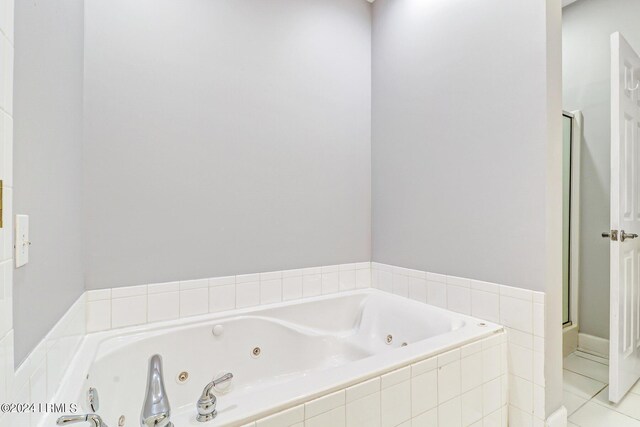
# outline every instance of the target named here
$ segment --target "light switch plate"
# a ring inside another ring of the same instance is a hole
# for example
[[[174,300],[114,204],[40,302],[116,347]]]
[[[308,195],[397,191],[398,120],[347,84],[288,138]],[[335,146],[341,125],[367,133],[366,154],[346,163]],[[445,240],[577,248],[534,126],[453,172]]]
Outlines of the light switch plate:
[[[28,263],[29,259],[29,248],[30,244],[29,235],[29,215],[16,215],[15,226],[15,257],[16,269]]]

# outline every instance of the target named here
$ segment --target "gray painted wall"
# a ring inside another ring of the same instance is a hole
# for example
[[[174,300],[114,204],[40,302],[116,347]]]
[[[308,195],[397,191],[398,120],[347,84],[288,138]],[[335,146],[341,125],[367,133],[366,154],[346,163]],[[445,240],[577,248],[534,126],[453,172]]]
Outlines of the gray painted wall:
[[[84,290],[81,262],[81,204],[80,200],[82,117],[83,23],[83,0],[33,0],[15,2],[14,141],[14,212],[30,214],[31,246],[29,264],[14,271],[14,314],[16,367],[45,335]]]
[[[545,289],[545,190],[548,130],[547,101],[546,2],[517,2],[501,0],[462,0],[454,2],[427,2],[419,0],[376,0],[373,14],[373,138],[372,142],[373,260],[433,272],[456,275],[538,290]]]
[[[268,2],[245,0],[188,0],[188,8],[182,0],[97,0],[86,3],[85,61],[84,228],[87,289],[368,260],[370,256],[371,9],[364,0],[272,0]]]
[[[584,138],[581,153],[580,263],[579,320],[581,332],[605,338],[609,338],[609,243],[600,237],[600,233],[608,229],[610,222],[610,35],[618,30],[640,53],[640,27],[637,20],[640,15],[640,3],[636,0],[581,0],[563,9],[563,101],[565,110],[582,110],[584,117]]]

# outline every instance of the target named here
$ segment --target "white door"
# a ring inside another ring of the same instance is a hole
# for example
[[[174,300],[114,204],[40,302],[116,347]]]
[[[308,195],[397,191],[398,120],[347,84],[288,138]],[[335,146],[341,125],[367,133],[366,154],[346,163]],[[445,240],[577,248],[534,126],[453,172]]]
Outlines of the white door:
[[[611,104],[611,200],[610,267],[610,340],[609,401],[618,402],[640,377],[640,240],[635,233],[640,233],[640,190],[638,169],[640,164],[640,150],[638,146],[640,135],[640,58],[620,33],[614,33],[611,37]]]

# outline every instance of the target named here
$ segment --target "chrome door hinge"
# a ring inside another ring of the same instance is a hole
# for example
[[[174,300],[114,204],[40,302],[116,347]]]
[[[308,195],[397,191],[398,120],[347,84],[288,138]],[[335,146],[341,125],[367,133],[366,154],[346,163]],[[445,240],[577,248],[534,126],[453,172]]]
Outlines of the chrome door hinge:
[[[608,238],[612,241],[617,241],[618,239],[618,230],[612,230],[609,232],[604,232],[601,234],[603,238]]]

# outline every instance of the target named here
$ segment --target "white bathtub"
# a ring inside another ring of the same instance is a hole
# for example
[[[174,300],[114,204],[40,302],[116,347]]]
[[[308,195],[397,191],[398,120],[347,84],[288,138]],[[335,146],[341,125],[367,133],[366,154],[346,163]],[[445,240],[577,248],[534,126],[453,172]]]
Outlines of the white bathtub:
[[[97,388],[100,398],[100,414],[108,425],[117,426],[119,417],[124,414],[127,427],[138,427],[145,391],[148,358],[157,352],[163,356],[165,385],[172,409],[172,420],[176,426],[232,426],[239,425],[408,364],[482,338],[501,330],[500,326],[376,290],[363,290],[250,309],[236,310],[218,314],[91,334],[86,337],[54,399],[55,402],[76,402],[86,409],[85,396],[89,387]],[[218,418],[208,423],[196,422],[196,402],[206,384],[224,371],[234,373],[232,390],[218,394]],[[177,379],[180,372],[188,372],[188,381],[180,383]],[[216,336],[211,332],[216,325],[222,325],[223,334]],[[53,425],[55,417],[50,416],[40,425]],[[255,347],[261,348],[259,358],[252,355]]]

